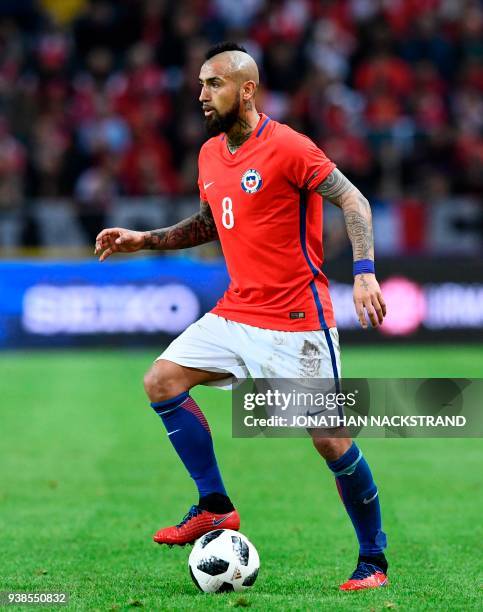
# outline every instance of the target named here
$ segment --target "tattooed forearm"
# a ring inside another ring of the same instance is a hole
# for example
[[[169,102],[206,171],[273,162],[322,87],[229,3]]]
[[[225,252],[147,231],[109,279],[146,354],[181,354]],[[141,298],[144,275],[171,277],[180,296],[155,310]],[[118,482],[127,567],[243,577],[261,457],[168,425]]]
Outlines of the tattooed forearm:
[[[371,219],[367,215],[356,210],[351,210],[343,208],[346,226],[349,238],[352,244],[353,250],[353,257],[354,261],[362,259],[374,259],[373,235]]]
[[[374,247],[371,209],[368,201],[361,193],[339,170],[336,169],[317,187],[316,191],[343,210],[347,232],[353,248],[353,260],[366,259],[374,259]]]
[[[167,228],[163,228],[151,231],[145,233],[144,249],[167,250],[180,249],[192,247],[206,243],[218,239],[218,235],[208,202],[200,201],[200,211],[188,218],[181,221],[177,224]]]

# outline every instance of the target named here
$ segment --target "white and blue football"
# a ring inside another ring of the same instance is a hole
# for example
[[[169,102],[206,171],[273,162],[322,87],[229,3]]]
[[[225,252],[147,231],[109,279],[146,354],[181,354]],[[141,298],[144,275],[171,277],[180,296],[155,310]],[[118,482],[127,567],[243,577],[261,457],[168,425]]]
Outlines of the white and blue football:
[[[242,591],[252,587],[257,577],[260,565],[258,552],[252,543],[242,534],[233,530],[219,529],[207,533],[197,540],[191,552],[188,562],[190,574],[194,582],[199,589],[208,593],[235,591]]]

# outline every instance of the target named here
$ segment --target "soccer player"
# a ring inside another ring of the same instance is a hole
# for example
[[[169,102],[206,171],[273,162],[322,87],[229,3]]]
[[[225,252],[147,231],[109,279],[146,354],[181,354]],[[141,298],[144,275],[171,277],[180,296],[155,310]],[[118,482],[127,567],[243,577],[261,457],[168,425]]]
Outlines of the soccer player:
[[[374,271],[374,253],[370,206],[367,200],[310,139],[256,111],[255,96],[260,81],[256,63],[243,47],[227,42],[210,49],[200,72],[200,101],[210,139],[200,148],[199,165],[200,212],[171,227],[142,232],[119,228],[103,229],[96,238],[96,252],[102,262],[114,252],[133,252],[143,249],[170,250],[190,247],[220,239],[231,283],[213,310],[185,330],[154,363],[143,380],[151,405],[166,427],[168,437],[198,488],[199,498],[179,524],[158,530],[153,539],[160,544],[183,545],[218,527],[239,530],[240,518],[226,491],[215,456],[209,425],[189,390],[200,383],[230,388],[231,382],[248,377],[293,378],[315,377],[337,379],[340,375],[339,341],[327,281],[322,271],[322,197],[341,208],[353,249],[354,303],[362,327],[367,328],[367,316],[374,327],[382,323],[386,309]],[[366,460],[357,445],[347,437],[313,437],[313,444],[334,474],[339,493],[355,530],[360,548],[356,569],[341,590],[352,590],[379,587],[387,583],[386,536],[382,529],[378,491]]]

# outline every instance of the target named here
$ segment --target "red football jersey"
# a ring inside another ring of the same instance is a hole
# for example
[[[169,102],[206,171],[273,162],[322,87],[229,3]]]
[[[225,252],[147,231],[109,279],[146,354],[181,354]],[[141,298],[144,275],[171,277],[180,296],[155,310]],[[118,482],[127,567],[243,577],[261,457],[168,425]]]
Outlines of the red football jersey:
[[[201,199],[209,203],[216,225],[231,282],[227,290],[212,312],[227,319],[271,330],[298,331],[325,329],[335,326],[332,304],[329,294],[327,277],[320,271],[323,262],[322,229],[323,217],[322,198],[314,190],[336,166],[309,138],[261,113],[259,123],[247,141],[233,154],[229,152],[224,135],[211,138],[202,146],[199,157],[199,186]]]

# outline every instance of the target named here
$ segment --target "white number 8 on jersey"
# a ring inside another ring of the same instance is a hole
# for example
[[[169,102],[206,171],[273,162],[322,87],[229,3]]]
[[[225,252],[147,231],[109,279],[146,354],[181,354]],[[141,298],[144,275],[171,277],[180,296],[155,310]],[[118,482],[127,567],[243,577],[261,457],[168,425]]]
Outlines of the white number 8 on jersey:
[[[222,207],[223,211],[222,216],[222,222],[223,226],[227,229],[232,229],[234,226],[234,217],[232,205],[232,201],[230,197],[225,197],[222,201]]]

